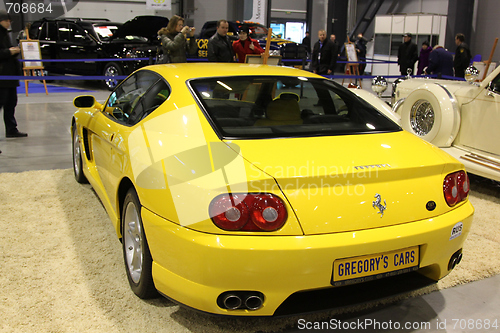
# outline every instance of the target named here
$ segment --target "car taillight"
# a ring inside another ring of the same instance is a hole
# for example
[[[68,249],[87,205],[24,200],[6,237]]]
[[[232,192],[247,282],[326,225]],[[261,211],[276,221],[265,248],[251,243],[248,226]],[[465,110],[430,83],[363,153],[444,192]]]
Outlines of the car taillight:
[[[443,183],[443,189],[446,202],[451,207],[464,200],[467,198],[470,187],[469,179],[465,171],[459,171],[446,176]]]
[[[282,227],[286,221],[287,217],[287,212],[284,204],[282,200],[273,194],[222,194],[213,199],[209,208],[209,213],[215,225],[224,230],[233,231],[275,231]]]

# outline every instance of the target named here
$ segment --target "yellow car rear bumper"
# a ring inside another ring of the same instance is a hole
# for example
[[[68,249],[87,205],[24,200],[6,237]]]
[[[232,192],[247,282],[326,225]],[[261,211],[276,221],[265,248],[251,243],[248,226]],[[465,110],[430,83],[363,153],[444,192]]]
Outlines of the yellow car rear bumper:
[[[230,315],[269,316],[294,292],[330,287],[334,260],[388,252],[417,246],[419,250],[419,272],[437,281],[449,273],[448,264],[452,255],[462,247],[471,226],[474,209],[468,201],[448,213],[431,219],[392,226],[352,232],[318,235],[296,236],[273,236],[269,234],[262,236],[228,235],[216,235],[199,232],[174,224],[143,208],[142,215],[147,238],[153,259],[153,278],[157,289],[164,295],[190,307],[210,313]],[[263,305],[259,310],[229,310],[220,308],[216,301],[220,294],[229,291],[258,291],[265,295]],[[460,236],[452,238],[452,230],[459,222],[463,223]]]

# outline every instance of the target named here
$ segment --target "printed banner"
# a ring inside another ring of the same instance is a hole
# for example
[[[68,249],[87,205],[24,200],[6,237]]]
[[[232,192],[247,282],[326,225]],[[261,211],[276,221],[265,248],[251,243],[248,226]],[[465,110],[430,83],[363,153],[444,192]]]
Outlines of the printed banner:
[[[147,0],[146,3],[146,7],[147,9],[160,10],[171,10],[172,8],[171,4],[171,0]]]
[[[253,10],[252,17],[249,21],[260,23],[264,25],[266,25],[267,4],[267,0],[253,0]]]

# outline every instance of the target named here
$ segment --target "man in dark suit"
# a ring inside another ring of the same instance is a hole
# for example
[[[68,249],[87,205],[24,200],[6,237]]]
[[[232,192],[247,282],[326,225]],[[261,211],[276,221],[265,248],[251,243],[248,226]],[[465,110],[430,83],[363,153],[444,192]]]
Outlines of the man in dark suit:
[[[360,62],[359,67],[359,75],[363,75],[366,67],[366,61],[367,47],[366,45],[368,41],[363,36],[361,33],[359,33],[356,41],[355,46],[357,54],[358,61]]]
[[[412,34],[407,32],[404,36],[404,43],[399,47],[398,54],[398,64],[400,68],[401,75],[407,75],[407,70],[411,68],[411,74],[415,74],[415,64],[418,59],[418,49],[416,44],[412,42]]]
[[[302,45],[306,48],[307,55],[309,56],[311,52],[311,40],[309,31],[306,31],[305,36],[302,41]]]
[[[20,48],[12,45],[8,32],[11,26],[11,19],[9,14],[5,10],[0,10],[0,75],[7,76],[21,76],[21,69],[20,64],[17,58],[20,52]],[[4,115],[4,120],[6,131],[6,137],[27,137],[26,133],[20,132],[17,128],[17,123],[14,115],[17,104],[17,86],[19,86],[19,80],[0,80],[0,108],[3,107]]]
[[[312,68],[314,73],[322,75],[329,75],[333,73],[336,61],[336,51],[335,46],[326,36],[326,30],[319,30],[318,35],[319,40],[315,44],[313,48],[312,57]]]

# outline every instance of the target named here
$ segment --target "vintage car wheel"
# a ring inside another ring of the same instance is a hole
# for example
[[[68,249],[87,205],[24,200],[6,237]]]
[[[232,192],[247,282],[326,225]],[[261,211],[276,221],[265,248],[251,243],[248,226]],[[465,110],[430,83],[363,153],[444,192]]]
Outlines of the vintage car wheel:
[[[103,75],[112,77],[115,76],[119,76],[123,75],[123,71],[119,65],[116,63],[112,62],[107,64],[104,68]],[[120,80],[110,78],[103,81],[108,90],[112,90],[119,84]]]
[[[460,117],[455,97],[444,87],[438,84],[425,84],[409,94],[401,107],[401,124],[404,129],[439,147],[449,147],[453,142],[458,132],[460,124]]]
[[[73,164],[73,169],[75,178],[78,183],[88,183],[88,182],[83,172],[82,162],[81,147],[80,139],[77,132],[76,127],[76,125],[73,125],[73,138],[72,142]]]
[[[140,298],[145,299],[153,297],[157,294],[152,277],[152,258],[149,249],[144,230],[140,211],[141,207],[139,199],[135,190],[132,187],[127,193],[123,204],[122,223],[122,246],[124,259],[128,280],[132,290]]]

